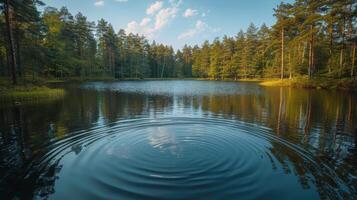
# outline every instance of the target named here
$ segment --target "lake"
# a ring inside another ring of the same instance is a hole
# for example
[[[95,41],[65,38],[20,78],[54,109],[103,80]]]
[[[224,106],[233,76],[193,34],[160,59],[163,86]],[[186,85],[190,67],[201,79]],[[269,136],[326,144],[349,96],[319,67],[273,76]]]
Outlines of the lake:
[[[77,85],[67,84],[58,87],[65,87],[66,94],[63,98],[43,101],[37,100],[20,103],[13,103],[3,99],[0,106],[0,195],[6,199],[16,197],[22,199],[188,199],[350,199],[357,198],[357,95],[352,93],[273,87],[261,87],[257,83],[180,80],[156,81],[89,82]]]

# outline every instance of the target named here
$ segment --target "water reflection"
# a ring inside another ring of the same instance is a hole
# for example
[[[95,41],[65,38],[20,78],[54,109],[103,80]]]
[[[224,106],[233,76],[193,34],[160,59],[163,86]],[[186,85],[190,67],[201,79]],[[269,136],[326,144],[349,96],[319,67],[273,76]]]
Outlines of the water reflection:
[[[149,129],[148,137],[149,143],[152,147],[161,151],[169,151],[172,155],[179,156],[180,147],[178,142],[176,141],[176,137],[174,133],[172,133],[164,127],[159,127],[157,128],[152,129],[154,128]]]
[[[331,92],[320,90],[308,90],[285,88],[262,88],[253,84],[221,83],[217,86],[213,83],[199,82],[165,82],[156,87],[157,82],[141,83],[133,86],[131,82],[125,82],[118,85],[114,83],[94,83],[80,87],[68,87],[66,98],[37,104],[9,106],[0,106],[0,141],[1,145],[0,154],[0,196],[11,197],[15,195],[21,198],[31,197],[36,194],[43,197],[56,192],[55,187],[56,181],[60,179],[59,173],[64,166],[58,162],[43,165],[35,158],[40,158],[54,148],[44,144],[65,140],[69,136],[96,129],[107,131],[111,127],[115,127],[118,121],[132,119],[154,119],[176,117],[207,118],[234,120],[268,128],[279,138],[289,142],[313,154],[316,164],[320,166],[327,165],[332,166],[334,172],[356,193],[357,177],[357,137],[355,132],[357,123],[357,96],[349,93]],[[272,166],[281,166],[285,174],[293,174],[299,178],[299,183],[305,188],[317,187],[320,197],[339,197],[329,193],[331,187],[336,181],[315,170],[315,166],[310,166],[306,160],[280,143],[272,141],[270,151],[273,156],[270,161]],[[163,127],[153,127],[148,130],[147,138],[148,142],[153,148],[164,150],[179,157],[183,150],[177,140],[176,135]],[[26,168],[30,166],[46,167],[46,173],[36,180],[32,176],[24,181],[18,178],[27,175]],[[80,144],[73,144],[69,149],[78,157],[85,147]],[[130,155],[122,149],[121,155]],[[317,180],[311,185],[312,176]],[[336,188],[343,191],[343,188]]]

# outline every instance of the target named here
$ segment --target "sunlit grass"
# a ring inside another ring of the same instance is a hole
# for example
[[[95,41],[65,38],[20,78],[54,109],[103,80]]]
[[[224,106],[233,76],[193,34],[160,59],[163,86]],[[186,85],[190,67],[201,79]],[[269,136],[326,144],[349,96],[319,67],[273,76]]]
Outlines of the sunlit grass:
[[[0,93],[0,97],[4,103],[11,103],[11,102],[23,104],[27,104],[27,103],[43,101],[54,100],[62,98],[65,94],[65,90],[63,89],[53,88],[49,88],[44,86],[38,87],[40,86],[12,86],[5,88],[1,88]]]
[[[44,87],[15,87],[12,89],[8,91],[3,92],[3,96],[4,95],[11,97],[20,97],[18,98],[25,97],[46,97],[63,96],[65,92],[64,91],[63,89],[54,89],[43,86]]]
[[[333,79],[319,78],[311,79],[311,80],[306,77],[300,77],[296,78],[279,80],[281,79],[267,80],[265,80],[260,83],[259,84],[263,86],[279,86],[288,87],[303,88],[324,89],[333,89],[348,90],[357,91],[357,81],[349,79]]]

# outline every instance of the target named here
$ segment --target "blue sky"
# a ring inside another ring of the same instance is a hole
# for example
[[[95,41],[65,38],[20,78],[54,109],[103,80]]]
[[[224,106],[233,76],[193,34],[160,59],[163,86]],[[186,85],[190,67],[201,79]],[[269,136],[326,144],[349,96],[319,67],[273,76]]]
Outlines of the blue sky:
[[[208,40],[212,41],[215,37],[221,37],[225,35],[233,36],[241,29],[245,30],[252,21],[257,27],[264,23],[270,26],[276,21],[273,15],[273,10],[282,0],[42,0],[48,6],[52,6],[58,8],[66,6],[74,16],[76,12],[82,12],[91,21],[96,21],[102,18],[111,23],[117,32],[120,29],[124,29],[128,32],[138,33],[144,35],[150,40],[155,40],[160,43],[173,45],[175,49],[180,48],[185,44],[201,44],[204,40]],[[285,0],[285,2],[291,2],[294,0]]]

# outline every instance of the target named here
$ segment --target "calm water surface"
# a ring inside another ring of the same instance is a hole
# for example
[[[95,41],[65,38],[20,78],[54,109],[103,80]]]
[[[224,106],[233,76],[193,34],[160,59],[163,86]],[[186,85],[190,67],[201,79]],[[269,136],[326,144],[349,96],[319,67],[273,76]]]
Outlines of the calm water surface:
[[[285,88],[265,88],[252,83],[194,81],[129,81],[125,82],[93,82],[80,85],[65,85],[66,97],[43,101],[34,101],[18,104],[1,99],[0,111],[0,195],[1,199],[17,198],[22,199],[223,199],[353,199],[357,197],[357,96],[349,93]]]

